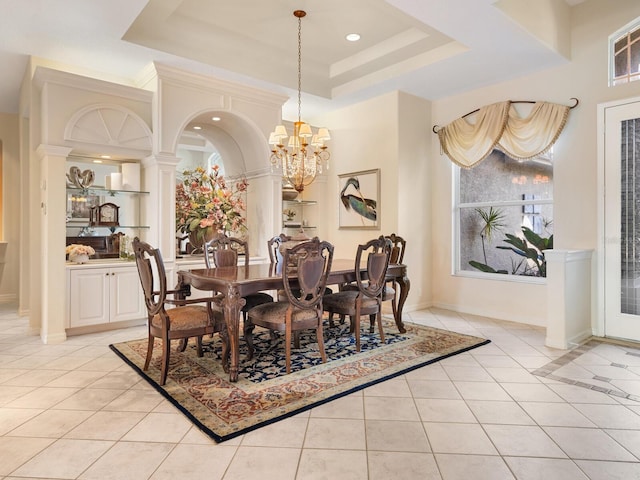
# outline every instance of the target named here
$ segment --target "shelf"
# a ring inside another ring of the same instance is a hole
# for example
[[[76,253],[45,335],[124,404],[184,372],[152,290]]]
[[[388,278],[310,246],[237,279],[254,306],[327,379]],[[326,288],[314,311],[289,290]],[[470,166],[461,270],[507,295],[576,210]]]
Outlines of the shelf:
[[[151,227],[147,225],[120,225],[116,226],[98,225],[91,225],[87,222],[88,223],[75,223],[70,225],[69,223],[66,224],[66,228],[86,228],[84,227],[95,229],[102,228],[111,229],[109,230],[118,229],[148,229]]]
[[[83,188],[71,187],[67,186],[67,191],[80,193],[83,195],[96,195],[107,194],[113,196],[118,194],[133,195],[147,195],[151,192],[145,191],[117,190],[112,190],[97,186],[92,186],[87,188]]]
[[[318,201],[300,200],[283,200],[283,204],[286,205],[292,206],[301,205],[316,205]]]

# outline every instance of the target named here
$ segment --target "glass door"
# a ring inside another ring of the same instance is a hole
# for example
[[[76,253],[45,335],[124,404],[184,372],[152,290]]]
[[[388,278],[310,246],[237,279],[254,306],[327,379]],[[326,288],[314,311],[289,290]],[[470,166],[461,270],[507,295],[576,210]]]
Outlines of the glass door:
[[[605,132],[605,268],[605,316],[604,327],[606,336],[640,341],[640,101],[606,108],[604,112]]]

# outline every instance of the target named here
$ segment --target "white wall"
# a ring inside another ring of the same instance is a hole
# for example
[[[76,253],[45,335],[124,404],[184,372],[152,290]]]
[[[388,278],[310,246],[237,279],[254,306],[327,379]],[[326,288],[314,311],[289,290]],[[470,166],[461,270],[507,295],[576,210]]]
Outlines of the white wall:
[[[564,66],[439,100],[433,102],[433,123],[443,126],[464,114],[484,105],[503,100],[541,100],[571,105],[570,97],[577,97],[581,104],[571,111],[567,125],[554,150],[554,231],[555,249],[595,249],[597,242],[597,184],[596,107],[598,103],[640,95],[640,81],[610,89],[607,85],[608,65],[608,36],[640,15],[640,3],[636,0],[591,0],[572,8],[572,59]],[[435,141],[432,149],[433,183],[433,298],[434,304],[457,310],[546,326],[546,286],[456,277],[451,275],[452,239],[451,161],[440,155],[439,142]]]

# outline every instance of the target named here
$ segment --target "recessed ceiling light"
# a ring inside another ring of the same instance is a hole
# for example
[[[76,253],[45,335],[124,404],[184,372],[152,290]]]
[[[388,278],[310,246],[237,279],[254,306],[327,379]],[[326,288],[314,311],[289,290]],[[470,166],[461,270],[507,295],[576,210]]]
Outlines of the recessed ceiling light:
[[[101,155],[100,158],[106,159],[110,159],[112,157],[109,155]]]
[[[94,158],[93,163],[100,164],[102,163],[102,160],[95,159]]]
[[[193,129],[196,130],[200,130],[203,128],[200,126],[194,126]]]
[[[355,42],[359,40],[361,38],[359,34],[355,33],[349,33],[351,34],[347,34],[345,38],[349,41],[351,42]]]
[[[221,120],[221,118],[217,116],[213,116],[215,117],[212,117],[212,121],[213,121],[217,122]]]

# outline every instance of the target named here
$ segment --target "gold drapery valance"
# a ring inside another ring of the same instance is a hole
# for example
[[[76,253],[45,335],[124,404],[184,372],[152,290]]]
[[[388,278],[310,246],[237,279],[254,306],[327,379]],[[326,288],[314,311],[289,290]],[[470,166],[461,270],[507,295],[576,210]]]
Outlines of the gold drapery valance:
[[[534,158],[548,151],[558,138],[566,123],[570,109],[578,105],[578,99],[572,107],[546,102],[524,102],[535,104],[527,117],[521,118],[516,110],[512,107],[512,103],[524,103],[511,101],[499,102],[485,106],[454,121],[434,132],[438,134],[442,150],[455,163],[464,168],[470,168],[486,158],[495,148],[499,148],[512,158],[523,160]],[[471,123],[464,118],[475,113],[475,122]]]

